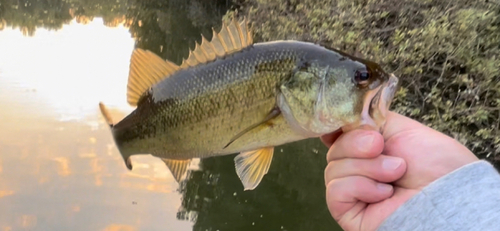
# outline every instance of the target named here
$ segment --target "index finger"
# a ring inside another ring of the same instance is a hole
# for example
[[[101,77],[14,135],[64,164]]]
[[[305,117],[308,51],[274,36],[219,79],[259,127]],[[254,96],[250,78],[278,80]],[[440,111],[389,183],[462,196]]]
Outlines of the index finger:
[[[327,154],[327,162],[344,158],[373,158],[381,154],[383,150],[384,146],[384,138],[379,132],[372,130],[357,129],[343,134],[338,137],[335,142],[330,148]]]

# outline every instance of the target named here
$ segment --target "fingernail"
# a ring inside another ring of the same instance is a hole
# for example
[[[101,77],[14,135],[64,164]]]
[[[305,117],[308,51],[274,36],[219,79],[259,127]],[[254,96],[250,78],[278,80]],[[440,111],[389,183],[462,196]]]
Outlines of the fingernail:
[[[382,163],[382,167],[387,170],[394,170],[398,168],[402,163],[402,160],[398,158],[385,158]]]
[[[384,192],[388,192],[392,190],[392,185],[380,183],[377,183],[377,187],[380,191]]]
[[[374,135],[370,133],[371,134],[366,134],[358,138],[356,142],[357,142],[357,146],[360,151],[364,152],[369,151],[372,147],[372,146],[374,139]]]

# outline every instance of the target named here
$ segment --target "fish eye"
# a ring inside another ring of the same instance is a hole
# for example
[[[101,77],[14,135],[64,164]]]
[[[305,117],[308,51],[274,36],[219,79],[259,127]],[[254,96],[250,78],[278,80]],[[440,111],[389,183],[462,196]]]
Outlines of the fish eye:
[[[371,73],[369,71],[365,70],[357,70],[354,75],[354,79],[356,83],[362,85],[366,85],[371,77]]]

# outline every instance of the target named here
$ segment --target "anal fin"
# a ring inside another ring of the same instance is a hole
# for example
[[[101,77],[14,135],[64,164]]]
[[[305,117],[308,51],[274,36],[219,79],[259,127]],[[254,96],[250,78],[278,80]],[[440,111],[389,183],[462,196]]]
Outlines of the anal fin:
[[[268,147],[252,151],[242,152],[234,158],[236,171],[244,187],[244,190],[252,190],[256,188],[259,184],[265,175],[268,171],[273,157],[274,147]]]
[[[191,161],[191,159],[183,160],[177,160],[167,159],[161,158],[167,166],[178,183],[179,183],[184,175],[187,171],[187,168]]]

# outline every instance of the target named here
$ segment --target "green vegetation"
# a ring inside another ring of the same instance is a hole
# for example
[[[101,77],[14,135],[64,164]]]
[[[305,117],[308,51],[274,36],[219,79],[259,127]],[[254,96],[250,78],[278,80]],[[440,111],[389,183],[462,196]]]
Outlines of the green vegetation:
[[[246,16],[253,22],[257,42],[281,39],[297,39],[327,44],[350,53],[378,62],[389,72],[393,72],[401,79],[402,83],[392,109],[424,123],[455,138],[470,148],[479,156],[495,160],[500,153],[500,1],[459,0],[449,1],[409,0],[338,0],[334,1],[322,0],[240,0],[239,4],[242,11],[238,12],[238,16]],[[226,17],[235,13],[230,11]]]

